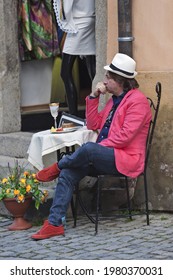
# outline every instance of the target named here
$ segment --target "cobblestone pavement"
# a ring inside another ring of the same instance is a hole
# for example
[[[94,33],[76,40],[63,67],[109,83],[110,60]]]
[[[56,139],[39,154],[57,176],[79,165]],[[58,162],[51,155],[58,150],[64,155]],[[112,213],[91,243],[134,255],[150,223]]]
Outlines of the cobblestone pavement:
[[[150,225],[147,227],[145,220],[145,216],[135,216],[131,222],[125,218],[110,220],[105,219],[100,221],[99,226],[98,234],[94,236],[94,225],[85,216],[79,217],[77,227],[73,229],[73,221],[71,220],[67,221],[66,234],[65,236],[54,237],[49,239],[37,241],[32,240],[30,236],[38,230],[41,226],[34,226],[28,230],[18,231],[10,231],[6,228],[11,222],[11,220],[5,217],[0,217],[0,238],[1,242],[0,251],[0,260],[6,260],[10,259],[20,260],[24,260],[28,259],[33,260],[109,260],[142,260],[140,259],[149,260],[173,260],[173,214],[164,213],[150,214]]]

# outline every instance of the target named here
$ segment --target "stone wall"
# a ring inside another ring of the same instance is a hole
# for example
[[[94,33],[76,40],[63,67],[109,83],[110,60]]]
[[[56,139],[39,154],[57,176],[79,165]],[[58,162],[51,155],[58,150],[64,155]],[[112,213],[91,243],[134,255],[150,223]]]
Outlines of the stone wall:
[[[21,127],[20,100],[19,77],[19,60],[18,53],[17,30],[17,0],[9,0],[11,1],[0,0],[0,28],[1,32],[0,41],[0,133],[3,133],[16,131],[20,131]]]

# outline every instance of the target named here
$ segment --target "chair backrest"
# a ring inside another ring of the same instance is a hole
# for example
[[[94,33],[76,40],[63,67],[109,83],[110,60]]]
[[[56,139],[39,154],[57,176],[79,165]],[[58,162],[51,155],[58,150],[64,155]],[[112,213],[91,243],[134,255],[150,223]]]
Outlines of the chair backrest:
[[[146,146],[146,153],[145,166],[145,170],[146,170],[150,153],[150,151],[152,143],[154,132],[156,124],[159,109],[161,97],[161,83],[159,82],[157,82],[155,90],[157,94],[157,100],[156,105],[151,98],[147,98],[150,104],[150,108],[151,108],[153,114],[152,119],[150,123],[148,134]]]

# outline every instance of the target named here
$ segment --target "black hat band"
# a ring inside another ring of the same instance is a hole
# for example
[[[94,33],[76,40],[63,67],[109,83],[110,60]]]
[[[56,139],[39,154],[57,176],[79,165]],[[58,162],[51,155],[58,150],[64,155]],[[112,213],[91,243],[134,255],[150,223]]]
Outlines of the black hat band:
[[[133,76],[134,74],[135,73],[128,72],[120,69],[115,66],[111,63],[109,66],[112,70],[118,71],[123,73],[124,74],[129,76]]]

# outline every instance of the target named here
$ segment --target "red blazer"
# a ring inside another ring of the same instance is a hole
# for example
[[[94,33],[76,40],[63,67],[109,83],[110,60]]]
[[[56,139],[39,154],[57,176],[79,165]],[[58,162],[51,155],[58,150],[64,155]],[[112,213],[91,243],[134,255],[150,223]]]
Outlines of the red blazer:
[[[128,92],[123,99],[115,112],[110,128],[107,138],[103,140],[98,144],[105,146],[114,148],[115,159],[115,163],[117,168],[119,172],[127,176],[134,178],[138,176],[144,169],[146,142],[149,125],[152,117],[151,111],[148,100],[144,94],[137,89],[133,89]],[[109,112],[112,108],[113,102],[112,98],[109,99],[104,109],[98,112],[99,98],[91,99],[90,100],[88,96],[86,99],[86,115],[87,125],[88,129],[97,130],[102,129]]]

